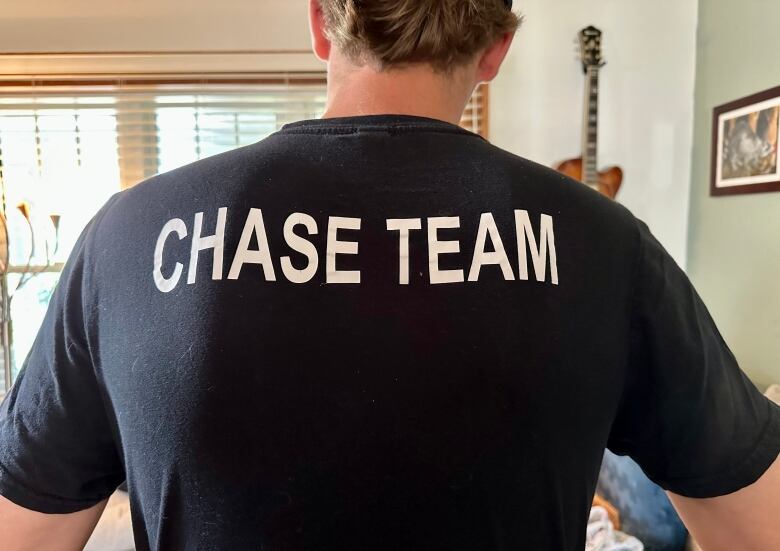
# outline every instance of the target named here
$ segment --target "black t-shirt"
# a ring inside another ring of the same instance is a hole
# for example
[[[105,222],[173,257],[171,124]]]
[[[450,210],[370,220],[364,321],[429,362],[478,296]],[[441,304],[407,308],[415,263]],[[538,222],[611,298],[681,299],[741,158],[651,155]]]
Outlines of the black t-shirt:
[[[691,283],[643,223],[622,206],[554,172],[502,150],[456,125],[421,117],[386,115],[295,122],[261,142],[155,177],[112,198],[85,230],[65,269],[32,352],[3,406],[0,421],[0,493],[23,507],[53,514],[85,509],[110,495],[125,478],[128,483],[138,549],[325,550],[582,550],[589,509],[604,448],[632,456],[652,479],[673,492],[694,497],[724,495],[754,482],[780,452],[780,413],[744,376]]]

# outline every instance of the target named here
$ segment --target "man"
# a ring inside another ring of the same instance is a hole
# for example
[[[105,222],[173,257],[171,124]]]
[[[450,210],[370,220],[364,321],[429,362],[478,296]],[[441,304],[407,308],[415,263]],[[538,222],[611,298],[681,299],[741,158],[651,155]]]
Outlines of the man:
[[[775,515],[780,505],[780,413],[744,376],[690,282],[642,222],[624,208],[584,186],[501,150],[455,125],[475,85],[495,78],[519,22],[505,0],[310,0],[314,52],[329,64],[328,108],[324,119],[293,123],[260,143],[164,174],[112,198],[90,224],[74,250],[25,369],[3,405],[0,432],[0,537],[4,549],[80,549],[114,488],[127,479],[137,549],[396,550],[583,549],[586,521],[604,448],[630,455],[667,491],[705,549],[780,549]]]

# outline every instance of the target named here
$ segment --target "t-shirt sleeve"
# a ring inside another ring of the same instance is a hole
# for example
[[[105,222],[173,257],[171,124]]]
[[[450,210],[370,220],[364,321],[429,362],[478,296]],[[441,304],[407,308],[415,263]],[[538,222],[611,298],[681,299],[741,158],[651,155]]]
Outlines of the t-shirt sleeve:
[[[684,496],[702,498],[729,494],[753,483],[773,464],[780,452],[780,408],[764,397],[744,373],[721,335],[705,305],[687,277],[642,221],[637,220],[639,241],[633,295],[627,377],[619,410],[607,446],[615,453],[631,456],[652,480],[665,489]]]
[[[88,508],[108,497],[124,479],[124,472],[108,418],[104,390],[99,383],[85,326],[91,304],[88,296],[90,255],[88,251],[103,208],[81,235],[63,271],[34,344],[16,380],[0,407],[0,495],[25,508],[45,513],[69,513]]]

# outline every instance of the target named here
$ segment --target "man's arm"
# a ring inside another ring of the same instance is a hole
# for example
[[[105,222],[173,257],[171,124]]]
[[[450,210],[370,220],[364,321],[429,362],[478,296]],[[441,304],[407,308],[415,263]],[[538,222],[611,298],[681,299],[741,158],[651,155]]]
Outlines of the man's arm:
[[[107,503],[107,499],[90,508],[70,514],[45,514],[23,508],[0,495],[0,540],[4,551],[81,551],[91,535]]]
[[[780,456],[766,473],[755,483],[729,495],[705,499],[693,499],[669,493],[672,502],[688,528],[704,551],[730,551],[736,549],[748,551],[762,551],[770,549],[780,549],[780,525],[778,521],[780,513]]]

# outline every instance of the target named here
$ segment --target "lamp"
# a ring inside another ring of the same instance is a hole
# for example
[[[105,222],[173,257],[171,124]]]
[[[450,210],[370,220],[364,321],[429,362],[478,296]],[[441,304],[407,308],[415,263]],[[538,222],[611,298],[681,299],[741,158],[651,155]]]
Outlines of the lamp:
[[[0,158],[0,193],[2,193],[2,207],[0,211],[0,347],[2,351],[4,378],[4,391],[8,393],[12,384],[12,371],[13,357],[12,353],[13,339],[12,321],[10,316],[12,299],[19,290],[37,276],[46,271],[50,271],[53,265],[53,260],[59,248],[59,234],[61,218],[59,214],[51,214],[48,218],[54,229],[54,241],[53,252],[50,248],[49,240],[44,237],[42,241],[34,223],[34,208],[26,199],[16,204],[16,209],[26,222],[29,232],[31,246],[26,264],[21,270],[10,267],[10,244],[8,232],[8,225],[5,188],[2,170],[2,162]],[[32,264],[37,255],[39,246],[41,242],[45,244],[45,264],[33,268]],[[10,273],[20,273],[19,280],[13,292],[9,292],[9,284],[8,277]]]

